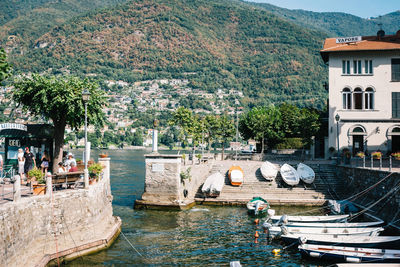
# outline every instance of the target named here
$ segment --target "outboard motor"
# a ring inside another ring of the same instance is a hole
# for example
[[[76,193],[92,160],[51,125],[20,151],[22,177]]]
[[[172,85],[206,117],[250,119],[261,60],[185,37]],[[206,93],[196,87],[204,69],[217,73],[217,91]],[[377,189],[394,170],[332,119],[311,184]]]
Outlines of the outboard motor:
[[[306,244],[307,240],[308,239],[304,236],[302,236],[298,238],[298,242],[300,245],[305,244]]]
[[[280,219],[278,223],[279,227],[281,225],[283,225],[288,223],[288,216],[287,215],[283,215]]]
[[[255,215],[258,215],[261,204],[261,202],[256,202],[255,207]]]
[[[281,235],[287,235],[288,233],[288,228],[287,227],[283,225],[282,227],[281,225]]]
[[[275,215],[275,210],[273,209],[268,209],[267,214],[268,212],[268,217],[271,217]]]

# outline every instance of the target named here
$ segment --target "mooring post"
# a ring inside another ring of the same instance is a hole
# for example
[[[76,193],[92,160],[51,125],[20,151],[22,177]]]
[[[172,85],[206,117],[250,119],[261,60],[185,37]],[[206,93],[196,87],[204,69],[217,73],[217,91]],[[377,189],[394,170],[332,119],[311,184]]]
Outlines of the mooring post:
[[[379,160],[380,160],[379,170],[383,169],[382,168],[382,158],[381,156]]]
[[[373,156],[371,154],[371,170],[373,167]]]
[[[389,172],[393,171],[392,170],[392,157],[390,154],[389,159]]]
[[[20,175],[16,175],[14,176],[15,180],[14,185],[13,200],[14,202],[18,202],[21,198],[21,179]]]
[[[363,168],[365,168],[366,167],[365,156],[361,159],[363,160]]]
[[[51,172],[47,172],[46,177],[46,195],[47,195],[51,196],[52,192],[52,176]]]

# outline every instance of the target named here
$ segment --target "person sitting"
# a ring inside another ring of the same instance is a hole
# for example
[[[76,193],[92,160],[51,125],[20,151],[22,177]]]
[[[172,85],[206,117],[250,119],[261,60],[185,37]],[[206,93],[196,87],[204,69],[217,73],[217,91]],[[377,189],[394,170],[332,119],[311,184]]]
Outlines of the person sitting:
[[[79,171],[76,165],[76,162],[71,162],[71,166],[69,170],[69,172],[75,172]]]
[[[65,167],[64,167],[62,162],[59,162],[58,165],[58,173],[66,173],[67,171]]]
[[[69,170],[72,166],[73,163],[76,167],[77,164],[75,159],[74,158],[72,153],[68,153],[67,158],[67,160],[65,161],[67,168],[68,172]]]

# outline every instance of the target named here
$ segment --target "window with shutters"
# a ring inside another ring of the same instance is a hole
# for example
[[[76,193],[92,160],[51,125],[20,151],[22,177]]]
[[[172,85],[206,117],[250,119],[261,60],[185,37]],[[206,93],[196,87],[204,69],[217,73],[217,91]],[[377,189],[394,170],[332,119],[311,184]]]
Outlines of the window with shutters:
[[[399,82],[400,80],[400,58],[395,58],[397,59],[391,59],[392,69],[392,82]]]
[[[400,92],[392,92],[392,118],[400,118]]]

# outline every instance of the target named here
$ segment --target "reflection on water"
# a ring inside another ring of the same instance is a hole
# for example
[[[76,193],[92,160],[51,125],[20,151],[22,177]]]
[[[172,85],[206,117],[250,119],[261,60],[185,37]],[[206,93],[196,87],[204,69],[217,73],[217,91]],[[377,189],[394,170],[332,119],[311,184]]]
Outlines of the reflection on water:
[[[193,209],[188,211],[168,211],[134,210],[133,206],[135,199],[140,197],[143,192],[145,171],[144,158],[145,151],[137,151],[117,150],[107,152],[111,158],[111,185],[114,198],[113,203],[114,214],[122,218],[122,231],[132,244],[144,257],[135,252],[121,234],[117,241],[108,250],[80,258],[68,263],[71,266],[114,266],[151,265],[155,266],[164,265],[214,266],[229,265],[229,261],[238,260],[245,266],[294,266],[305,265],[310,266],[309,262],[302,261],[299,253],[295,250],[289,250],[277,256],[272,255],[272,249],[283,247],[275,241],[271,244],[262,232],[257,244],[254,243],[254,236],[256,229],[260,231],[261,227],[254,224],[253,219],[248,216],[245,208],[237,207],[213,207],[197,206]],[[291,209],[278,210],[277,214],[288,213],[292,214],[300,212],[299,208]],[[98,155],[95,151],[93,156]]]

